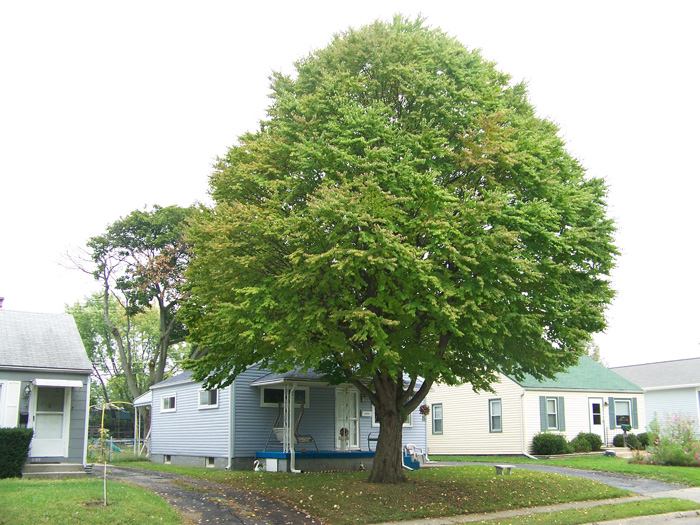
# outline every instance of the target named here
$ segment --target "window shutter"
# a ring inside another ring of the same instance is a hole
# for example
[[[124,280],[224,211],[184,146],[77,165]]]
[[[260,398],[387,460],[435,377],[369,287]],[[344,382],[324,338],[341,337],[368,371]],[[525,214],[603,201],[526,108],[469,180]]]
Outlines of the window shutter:
[[[609,421],[610,429],[614,429],[616,428],[615,421],[615,414],[614,399],[613,397],[609,397]]]
[[[636,397],[632,398],[631,407],[631,425],[634,429],[639,428],[638,424],[637,399]]]
[[[565,414],[564,401],[564,397],[558,397],[558,430],[562,431],[566,431],[565,424]]]
[[[540,411],[541,427],[541,431],[547,431],[548,426],[547,423],[547,418],[546,397],[541,395],[539,399],[540,401]]]
[[[17,427],[19,418],[20,393],[21,389],[21,382],[17,381],[8,381],[5,385],[6,387],[3,395],[4,399],[4,412],[3,419],[0,423],[0,427],[14,428]],[[0,407],[0,413],[3,413],[2,407]]]

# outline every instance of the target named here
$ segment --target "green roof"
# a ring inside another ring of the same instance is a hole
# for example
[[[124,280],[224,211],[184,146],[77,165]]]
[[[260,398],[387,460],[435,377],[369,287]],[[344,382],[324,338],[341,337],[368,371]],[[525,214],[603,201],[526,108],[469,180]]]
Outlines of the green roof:
[[[609,369],[586,356],[581,356],[577,365],[559,374],[553,379],[546,379],[538,380],[528,374],[520,381],[510,376],[510,378],[524,388],[539,389],[570,390],[578,390],[602,392],[630,391],[642,393],[641,388]]]

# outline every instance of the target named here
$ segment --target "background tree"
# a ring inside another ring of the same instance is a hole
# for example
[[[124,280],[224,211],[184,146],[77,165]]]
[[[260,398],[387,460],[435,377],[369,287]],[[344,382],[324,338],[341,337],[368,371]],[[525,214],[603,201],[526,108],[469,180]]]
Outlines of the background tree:
[[[586,344],[585,354],[593,360],[606,367],[610,367],[608,363],[601,355],[600,347],[593,341],[589,341],[587,345]]]
[[[188,247],[183,238],[186,220],[193,208],[154,206],[152,211],[136,211],[108,226],[106,232],[89,240],[88,249],[93,265],[92,273],[102,286],[102,314],[103,326],[94,325],[103,343],[106,357],[111,361],[116,354],[130,401],[164,378],[165,370],[173,366],[173,356],[169,355],[170,348],[177,348],[179,353],[187,332],[179,316],[180,304],[185,292],[182,286],[183,274],[189,259]],[[106,327],[109,336],[102,334]]]
[[[151,308],[130,316],[114,297],[109,298],[109,312],[111,325],[118,327],[120,333],[126,341],[127,361],[123,364],[119,357],[118,349],[109,325],[104,320],[103,294],[96,294],[87,298],[82,303],[78,302],[66,309],[74,318],[93,368],[93,379],[99,386],[99,392],[92,391],[95,398],[91,404],[101,404],[113,401],[133,401],[133,396],[126,384],[123,366],[127,366],[133,372],[140,394],[149,389],[149,364],[153,362],[156,356],[160,336],[158,312]],[[165,372],[169,374],[180,369],[181,363],[187,356],[187,344],[181,343],[169,349]]]
[[[381,426],[370,481],[394,483],[405,479],[401,463],[401,433],[404,416],[418,407],[434,382],[470,383],[477,389],[487,389],[500,372],[519,377],[526,373],[547,377],[575,363],[591,333],[605,328],[604,309],[613,295],[606,277],[613,264],[612,223],[605,216],[604,181],[586,178],[580,164],[567,153],[554,125],[535,116],[522,84],[509,84],[509,77],[446,34],[397,16],[392,23],[377,23],[336,36],[330,45],[297,63],[294,76],[273,75],[271,107],[258,132],[244,135],[219,163],[210,180],[215,206],[196,215],[189,236],[194,255],[187,274],[192,294],[186,307],[191,339],[209,352],[191,365],[197,378],[223,386],[253,362],[279,371],[296,367],[321,371],[331,383],[350,382],[373,402]]]

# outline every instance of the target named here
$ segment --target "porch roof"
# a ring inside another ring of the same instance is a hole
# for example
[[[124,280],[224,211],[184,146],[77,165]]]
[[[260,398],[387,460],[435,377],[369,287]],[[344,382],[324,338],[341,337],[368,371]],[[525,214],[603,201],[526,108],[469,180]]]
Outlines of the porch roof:
[[[251,383],[251,386],[265,386],[299,381],[308,383],[310,382],[322,384],[329,384],[323,378],[321,374],[312,371],[304,372],[297,370],[293,370],[288,372],[280,373],[270,372],[262,376]]]

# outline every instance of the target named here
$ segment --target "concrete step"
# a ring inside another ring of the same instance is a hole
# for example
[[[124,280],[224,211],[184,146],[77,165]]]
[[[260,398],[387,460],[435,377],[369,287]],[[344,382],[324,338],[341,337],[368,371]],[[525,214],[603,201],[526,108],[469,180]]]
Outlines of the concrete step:
[[[617,457],[624,458],[629,458],[634,457],[637,453],[637,451],[634,451],[626,447],[602,447],[602,451],[609,451],[614,452]]]
[[[47,479],[54,479],[77,478],[84,477],[88,474],[82,464],[68,463],[28,463],[23,467],[22,474],[22,478]]]

